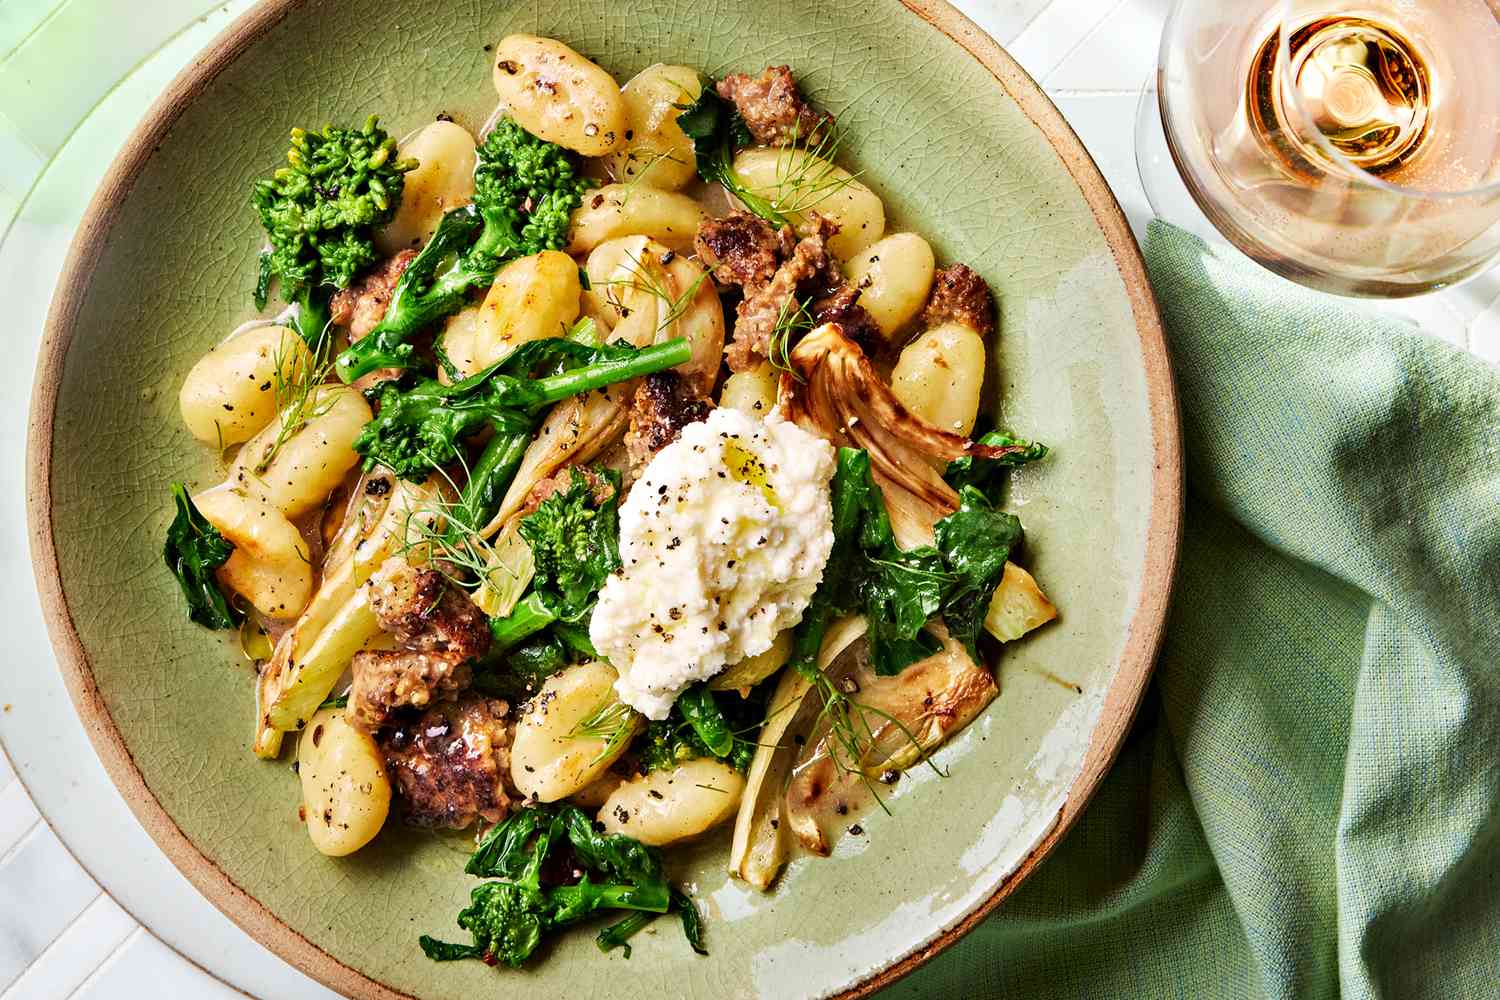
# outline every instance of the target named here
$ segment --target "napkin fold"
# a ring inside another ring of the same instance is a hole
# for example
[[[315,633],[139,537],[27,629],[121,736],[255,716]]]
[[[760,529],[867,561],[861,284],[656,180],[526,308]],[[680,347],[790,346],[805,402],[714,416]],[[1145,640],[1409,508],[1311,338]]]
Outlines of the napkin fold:
[[[1500,370],[1440,342],[1298,287],[1158,221],[1149,230],[1145,257],[1164,319],[1182,403],[1188,487],[1182,559],[1164,648],[1148,696],[1123,753],[1079,823],[1035,875],[968,937],[887,994],[987,998],[1373,998],[1450,1000],[1500,996]]]

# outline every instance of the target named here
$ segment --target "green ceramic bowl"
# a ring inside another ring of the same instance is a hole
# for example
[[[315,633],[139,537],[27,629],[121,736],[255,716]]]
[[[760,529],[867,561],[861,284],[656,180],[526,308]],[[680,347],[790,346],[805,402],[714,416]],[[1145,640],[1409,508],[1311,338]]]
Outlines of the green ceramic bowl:
[[[1113,756],[1143,689],[1160,633],[1177,543],[1181,485],[1176,411],[1158,320],[1133,239],[1099,174],[1054,107],[990,39],[941,2],[558,0],[547,4],[437,0],[270,0],[231,27],[176,83],[147,117],[94,200],[58,290],[38,375],[31,431],[31,516],[38,581],[63,669],[101,755],[146,828],[201,891],[269,947],[332,987],[361,996],[477,997],[522,988],[540,995],[782,997],[869,992],[953,942],[1016,885],[1072,822]],[[588,934],[573,934],[525,973],[423,960],[418,934],[459,935],[451,920],[468,895],[463,843],[391,825],[371,847],[346,860],[316,855],[297,822],[298,785],[287,767],[251,757],[252,673],[228,641],[189,624],[159,556],[172,478],[205,487],[222,473],[178,419],[175,392],[192,361],[247,317],[260,237],[247,197],[250,181],[277,163],[290,124],[359,120],[376,111],[397,135],[443,111],[476,128],[494,105],[487,47],[512,30],[559,36],[624,79],[654,61],[694,64],[714,74],[786,62],[849,130],[848,156],[899,223],[927,233],[942,259],[975,265],[1000,295],[1003,330],[993,355],[1004,421],[1054,446],[1054,457],[1015,476],[1010,500],[1027,524],[1029,559],[1063,617],[1006,654],[1000,698],[938,757],[952,777],[916,774],[828,860],[796,862],[771,895],[759,896],[724,875],[725,837],[692,848],[675,866],[705,909],[711,958],[692,956],[674,929],[641,936],[631,960],[599,954]]]

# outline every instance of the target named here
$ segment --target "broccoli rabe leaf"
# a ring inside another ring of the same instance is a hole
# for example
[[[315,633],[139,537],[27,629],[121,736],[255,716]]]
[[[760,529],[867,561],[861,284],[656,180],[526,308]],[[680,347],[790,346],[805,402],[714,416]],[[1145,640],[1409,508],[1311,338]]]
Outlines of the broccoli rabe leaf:
[[[1023,534],[1019,520],[995,508],[979,489],[965,485],[960,491],[960,510],[936,522],[933,545],[904,550],[896,544],[883,497],[873,479],[867,452],[841,448],[832,488],[834,548],[814,597],[795,633],[791,664],[804,672],[812,669],[824,632],[835,617],[856,612],[866,615],[871,665],[878,675],[894,675],[913,663],[937,652],[942,646],[925,627],[932,618],[941,614],[952,636],[962,642],[978,663],[977,643],[986,608],[1012,550],[1021,542]]]
[[[517,881],[527,880],[530,867],[546,855],[555,832],[552,824],[553,816],[548,810],[532,808],[516,812],[485,835],[466,864],[465,873],[483,878],[501,878]]]
[[[956,491],[970,485],[990,497],[998,497],[1008,470],[1044,458],[1050,450],[1042,443],[1024,441],[1000,431],[991,431],[978,439],[977,443],[990,447],[1012,449],[998,458],[984,458],[966,455],[950,462],[944,473],[944,478]]]
[[[576,660],[554,630],[544,627],[540,631],[514,643],[500,655],[489,656],[474,675],[474,688],[489,696],[523,701],[535,693],[548,678]]]
[[[238,627],[243,616],[229,604],[216,579],[215,571],[229,559],[235,548],[195,507],[181,482],[172,485],[177,513],[168,528],[164,550],[164,561],[177,580],[187,602],[190,620],[209,628],[226,629]]]
[[[697,684],[686,689],[679,695],[676,705],[701,744],[711,755],[722,758],[729,756],[734,748],[734,734],[712,691],[704,684]]]
[[[264,307],[272,277],[277,280],[283,300],[299,304],[298,329],[309,344],[315,344],[326,325],[328,301],[333,289],[347,288],[358,273],[378,259],[373,238],[374,230],[392,218],[402,195],[405,173],[417,164],[395,159],[396,143],[372,115],[360,129],[327,126],[323,131],[292,130],[286,165],[254,185],[251,198],[270,241],[270,250],[260,258],[255,297],[258,309]]]
[[[565,247],[571,215],[591,182],[579,174],[574,155],[563,148],[534,136],[508,118],[501,119],[478,148],[473,203],[444,215],[433,237],[400,277],[385,315],[371,331],[337,357],[336,371],[346,383],[380,367],[410,367],[414,361],[410,337],[463,307],[471,291],[489,286],[506,260]]]
[[[517,811],[488,832],[470,859],[465,871],[482,878],[497,879],[477,886],[456,922],[473,936],[472,945],[450,944],[424,935],[419,942],[427,957],[440,961],[473,958],[519,967],[533,954],[547,935],[596,913],[625,910],[638,912],[602,931],[597,940],[603,949],[621,945],[651,917],[676,908],[682,915],[684,930],[693,949],[702,954],[701,926],[693,903],[667,883],[658,851],[624,835],[601,833],[587,815],[575,807],[537,806]],[[581,879],[552,882],[547,874],[562,868],[581,874]]]
[[[637,887],[636,901],[641,909],[664,912],[668,904],[666,894],[668,887],[662,872],[660,851],[623,834],[608,834],[601,831],[591,818],[579,810],[565,808],[558,814],[576,858],[592,872],[604,874],[617,881],[632,883]]]
[[[1022,543],[1023,531],[1020,521],[1012,515],[996,509],[978,489],[967,485],[960,490],[960,509],[937,522],[934,533],[935,545],[948,569],[955,578],[943,597],[942,614],[950,636],[964,644],[971,657],[978,663],[978,640],[992,596],[1004,575],[1006,563],[1015,547]]]
[[[486,947],[478,945],[466,945],[447,942],[424,935],[419,938],[419,945],[428,958],[435,961],[452,961],[470,958],[482,959],[486,954]]]
[[[793,667],[810,671],[826,627],[838,616],[858,612],[867,616],[870,662],[878,675],[892,675],[939,649],[937,641],[923,629],[939,608],[952,578],[937,552],[927,547],[904,551],[897,546],[882,495],[874,481],[867,451],[841,448],[832,487],[834,547],[818,589],[794,636]]]
[[[683,892],[674,887],[670,890],[671,910],[679,915],[685,936],[694,952],[703,957],[709,954],[704,944],[701,916],[694,902]]]

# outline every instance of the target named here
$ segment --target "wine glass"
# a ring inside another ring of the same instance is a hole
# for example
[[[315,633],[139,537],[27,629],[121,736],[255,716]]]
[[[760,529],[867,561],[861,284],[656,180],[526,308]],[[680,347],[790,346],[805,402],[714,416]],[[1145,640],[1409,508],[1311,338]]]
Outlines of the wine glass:
[[[1161,137],[1140,143],[1140,165],[1150,190],[1151,172],[1175,168],[1198,210],[1223,237],[1271,270],[1314,288],[1346,295],[1403,298],[1447,287],[1483,271],[1500,253],[1500,0],[1177,0],[1163,33],[1155,91],[1142,99],[1140,128],[1143,138]]]

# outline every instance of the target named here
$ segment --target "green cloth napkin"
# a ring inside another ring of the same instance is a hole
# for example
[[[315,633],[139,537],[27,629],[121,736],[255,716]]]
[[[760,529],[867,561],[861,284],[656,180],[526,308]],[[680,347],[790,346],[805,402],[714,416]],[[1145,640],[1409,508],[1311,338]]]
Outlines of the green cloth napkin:
[[[1167,636],[1151,689],[1124,752],[1079,823],[1040,870],[970,936],[886,994],[994,998],[1500,998],[1500,370],[1427,337],[1297,287],[1157,222],[1149,230],[1146,259],[1168,332],[1182,406],[1189,484],[1182,558]]]

